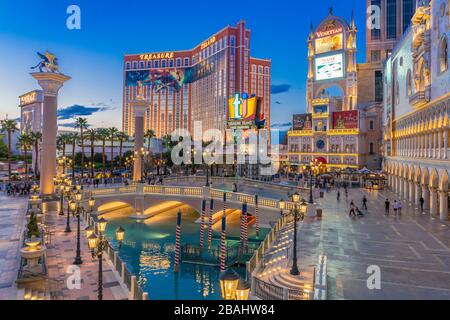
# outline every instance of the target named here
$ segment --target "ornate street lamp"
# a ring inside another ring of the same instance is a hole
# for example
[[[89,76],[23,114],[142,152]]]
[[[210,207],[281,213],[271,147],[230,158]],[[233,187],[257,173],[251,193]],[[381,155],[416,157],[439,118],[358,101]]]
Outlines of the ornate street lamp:
[[[95,233],[95,228],[91,226],[89,226],[85,228],[86,238],[88,238],[93,234]]]
[[[80,194],[81,196],[81,193],[77,193],[75,197],[77,201],[72,201],[70,204],[70,208],[74,215],[75,214],[76,214],[77,220],[77,244],[76,255],[75,259],[73,263],[75,265],[81,265],[83,262],[81,257],[80,240],[80,210],[82,210],[81,204],[80,203],[81,199],[79,199],[78,195]]]
[[[89,208],[91,213],[93,212],[93,209],[95,205],[95,199],[91,196],[89,200],[88,201]]]
[[[103,276],[102,271],[103,253],[107,246],[107,242],[104,236],[104,232],[106,228],[107,222],[103,217],[98,220],[97,224],[97,228],[99,236],[92,232],[88,237],[88,246],[91,251],[93,258],[97,257],[99,262],[98,277],[98,300],[103,300]],[[116,238],[119,242],[123,241],[125,232],[123,229],[118,233],[116,229]]]
[[[248,282],[241,279],[240,278],[236,291],[236,300],[248,300],[250,291],[250,287],[251,288]]]
[[[223,300],[235,300],[236,298],[236,290],[238,285],[239,279],[239,275],[232,269],[228,269],[221,273],[219,280],[220,280],[220,284],[222,295]]]
[[[74,201],[73,200],[69,200],[68,205],[69,206],[67,214],[66,225],[65,231],[63,232],[68,233],[72,232],[71,231],[70,222],[70,214],[71,208],[74,204],[73,205]],[[67,198],[69,199],[69,197]]]
[[[123,240],[124,240],[125,231],[120,225],[120,227],[116,229],[116,239],[119,243],[119,248],[121,248]]]
[[[299,271],[297,261],[297,222],[299,210],[299,206],[300,196],[297,192],[293,195],[292,194],[292,199],[294,203],[294,209],[293,207],[294,213],[294,246],[293,250],[292,267],[290,273],[292,275],[297,276],[299,275]]]

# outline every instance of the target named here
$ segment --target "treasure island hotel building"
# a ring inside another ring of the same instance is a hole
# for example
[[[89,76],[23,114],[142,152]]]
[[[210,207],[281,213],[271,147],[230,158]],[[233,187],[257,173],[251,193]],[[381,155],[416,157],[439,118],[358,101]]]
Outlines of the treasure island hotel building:
[[[190,50],[157,52],[125,55],[124,62],[123,115],[123,131],[133,136],[134,130],[133,101],[139,96],[147,101],[148,105],[145,116],[145,130],[150,129],[160,138],[178,128],[184,128],[192,132],[195,121],[202,121],[202,131],[215,128],[225,131],[227,124],[227,107],[229,98],[237,94],[245,93],[256,96],[261,99],[262,106],[266,120],[266,127],[270,128],[270,82],[271,60],[254,58],[250,56],[251,41],[251,31],[246,28],[245,21],[241,21],[235,26],[228,26],[214,34]]]

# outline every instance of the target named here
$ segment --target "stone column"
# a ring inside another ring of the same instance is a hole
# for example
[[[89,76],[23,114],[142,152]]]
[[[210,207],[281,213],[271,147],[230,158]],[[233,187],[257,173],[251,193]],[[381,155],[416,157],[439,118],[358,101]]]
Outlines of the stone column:
[[[420,184],[421,183],[417,183],[416,181],[415,186],[415,203],[416,205],[420,205],[420,199],[422,195],[422,192]]]
[[[415,202],[415,185],[413,181],[409,181],[409,201],[414,204]]]
[[[430,207],[430,193],[429,189],[427,185],[422,185],[422,190],[424,201],[424,210],[428,210]]]
[[[447,150],[448,148],[448,129],[446,128],[444,128],[444,146],[443,151],[444,149],[444,154],[443,158],[446,159],[448,158]]]
[[[43,91],[44,101],[43,100],[42,121],[42,134],[40,170],[40,191],[42,196],[50,196],[54,194],[54,184],[53,179],[56,175],[56,169],[57,165],[56,158],[57,119],[57,102],[58,92],[65,82],[71,79],[71,78],[65,75],[56,73],[45,73],[32,73],[31,76],[37,80]]]
[[[144,145],[144,117],[146,105],[146,100],[136,100],[133,104],[133,108],[135,120],[135,135],[134,150],[135,152],[133,174],[133,182],[142,182],[142,162],[143,158],[142,153]]]
[[[409,199],[409,182],[407,178],[405,178],[403,182],[403,192],[402,196],[405,201],[408,201]]]
[[[438,159],[442,159],[443,155],[442,157],[442,131],[439,130],[437,134],[438,134],[438,156],[437,154]]]
[[[437,197],[438,196],[436,188],[430,188],[430,214],[433,216],[438,214],[437,201],[438,200]]]
[[[443,221],[447,221],[448,219],[448,192],[441,191],[439,192],[440,200],[440,206],[439,210],[440,214],[440,220]]]

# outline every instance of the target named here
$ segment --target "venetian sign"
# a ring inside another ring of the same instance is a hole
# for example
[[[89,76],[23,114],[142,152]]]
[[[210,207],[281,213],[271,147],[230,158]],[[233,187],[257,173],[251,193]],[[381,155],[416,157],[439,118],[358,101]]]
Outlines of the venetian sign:
[[[315,53],[318,54],[324,53],[332,51],[341,50],[343,47],[343,33],[333,35],[324,37],[316,39],[315,42]]]

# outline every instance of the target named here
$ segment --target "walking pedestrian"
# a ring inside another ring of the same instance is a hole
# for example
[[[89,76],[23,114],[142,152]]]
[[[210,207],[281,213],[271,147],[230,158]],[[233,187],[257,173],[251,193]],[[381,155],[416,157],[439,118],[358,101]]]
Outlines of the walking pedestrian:
[[[367,206],[367,199],[364,195],[363,197],[362,202],[362,208],[366,210],[368,209]]]
[[[398,204],[397,200],[394,200],[393,208],[394,210],[394,216],[397,216],[398,208]]]
[[[350,204],[350,208],[349,215],[350,216],[356,217],[355,206],[353,200],[352,200]]]
[[[341,197],[340,192],[338,189],[337,194],[337,201],[340,201],[340,195]]]
[[[424,210],[424,201],[425,201],[422,195],[419,200],[421,209],[421,212],[425,211]]]
[[[390,203],[389,199],[386,199],[385,204],[385,214],[388,215],[389,215],[390,211]]]
[[[398,209],[398,213],[400,217],[402,213],[402,204],[400,200],[399,200],[397,204]]]

